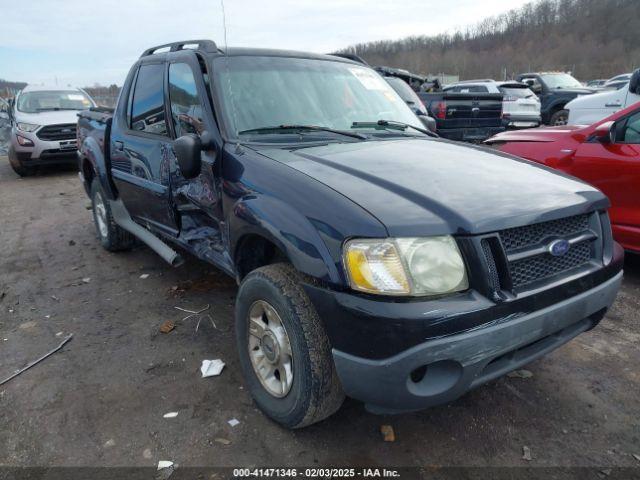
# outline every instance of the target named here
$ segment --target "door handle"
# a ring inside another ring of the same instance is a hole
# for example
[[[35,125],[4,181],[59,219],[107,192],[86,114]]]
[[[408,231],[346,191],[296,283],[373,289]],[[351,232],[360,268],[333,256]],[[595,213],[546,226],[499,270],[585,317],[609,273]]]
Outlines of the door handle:
[[[621,102],[617,101],[618,102],[613,102],[605,104],[605,107],[620,107],[622,106]]]
[[[124,148],[124,143],[120,141],[115,141],[114,144],[114,150],[118,151],[122,151]]]

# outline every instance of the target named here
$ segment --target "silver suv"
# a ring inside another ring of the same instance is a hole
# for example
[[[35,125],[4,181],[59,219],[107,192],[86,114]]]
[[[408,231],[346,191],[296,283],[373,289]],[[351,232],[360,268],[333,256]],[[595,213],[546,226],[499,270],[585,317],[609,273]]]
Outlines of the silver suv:
[[[12,103],[10,111],[11,129],[11,139],[9,149],[9,161],[15,172],[21,176],[27,176],[33,174],[36,166],[47,164],[75,163],[77,148],[76,134],[77,112],[97,106],[89,95],[81,89],[37,86],[26,86],[16,97]]]

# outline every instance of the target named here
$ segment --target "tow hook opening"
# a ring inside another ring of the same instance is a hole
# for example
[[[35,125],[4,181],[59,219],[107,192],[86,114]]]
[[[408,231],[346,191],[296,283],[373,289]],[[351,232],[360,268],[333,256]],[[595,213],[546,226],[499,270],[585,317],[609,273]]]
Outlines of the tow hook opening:
[[[454,387],[460,378],[462,374],[463,369],[461,364],[452,360],[444,360],[420,366],[412,370],[407,381],[407,386],[410,392],[416,395],[423,396],[431,396],[440,394]]]

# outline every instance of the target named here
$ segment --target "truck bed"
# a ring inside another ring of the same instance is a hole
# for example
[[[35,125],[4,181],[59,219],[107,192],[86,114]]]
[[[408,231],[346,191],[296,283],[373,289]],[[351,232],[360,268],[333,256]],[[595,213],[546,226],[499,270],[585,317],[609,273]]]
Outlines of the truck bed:
[[[432,117],[436,119],[438,135],[450,139],[476,142],[483,141],[491,136],[504,130],[504,124],[502,116],[502,107],[503,95],[491,93],[458,93],[441,92],[437,93],[418,93],[419,97]]]

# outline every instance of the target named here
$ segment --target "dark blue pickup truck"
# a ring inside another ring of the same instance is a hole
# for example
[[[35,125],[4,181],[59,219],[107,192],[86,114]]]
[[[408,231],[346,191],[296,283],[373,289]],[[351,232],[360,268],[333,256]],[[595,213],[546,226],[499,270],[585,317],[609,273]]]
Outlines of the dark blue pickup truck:
[[[580,96],[593,94],[596,90],[592,88],[585,87],[577,80],[568,73],[560,72],[541,72],[539,73],[524,73],[515,77],[517,81],[527,84],[532,91],[539,97],[541,104],[541,110],[542,122],[549,125],[556,126],[566,125],[569,117],[569,112],[565,107],[567,103]]]
[[[138,238],[175,266],[182,262],[176,247],[214,265],[237,279],[236,318],[237,349],[246,383],[259,408],[276,421],[291,428],[305,426],[329,416],[340,407],[345,394],[363,401],[373,412],[402,412],[447,402],[550,351],[597,324],[613,302],[621,281],[623,252],[612,238],[605,195],[585,183],[505,154],[435,138],[387,83],[374,70],[346,58],[285,51],[229,48],[221,51],[212,41],[189,41],[148,49],[130,70],[114,112],[98,109],[81,113],[78,125],[80,176],[91,201],[98,239],[110,252],[130,248]]]

